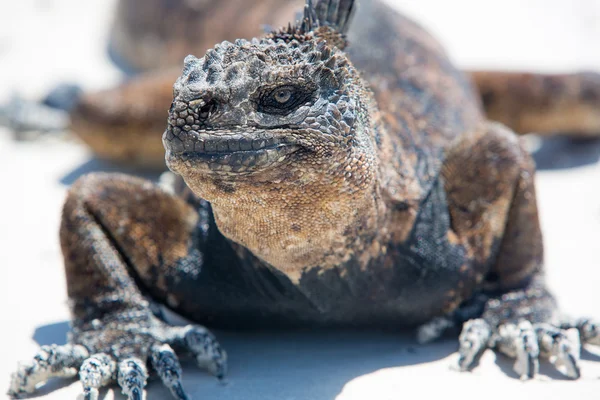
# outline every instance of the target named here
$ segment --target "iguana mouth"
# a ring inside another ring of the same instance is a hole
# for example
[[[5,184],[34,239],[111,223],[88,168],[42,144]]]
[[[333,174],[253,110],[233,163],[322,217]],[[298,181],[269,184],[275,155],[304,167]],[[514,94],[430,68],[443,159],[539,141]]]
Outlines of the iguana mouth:
[[[195,166],[215,172],[234,173],[254,172],[275,166],[285,161],[289,155],[301,149],[294,137],[264,131],[248,133],[234,133],[230,131],[212,131],[206,132],[182,131],[176,136],[169,127],[163,137],[163,142],[167,151],[167,157],[193,162]]]

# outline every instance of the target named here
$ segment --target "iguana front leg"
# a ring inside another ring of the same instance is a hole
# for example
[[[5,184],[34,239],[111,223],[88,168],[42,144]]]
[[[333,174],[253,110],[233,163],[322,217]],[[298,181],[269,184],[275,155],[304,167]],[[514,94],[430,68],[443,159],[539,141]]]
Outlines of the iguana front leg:
[[[542,238],[538,217],[534,181],[534,167],[533,162],[514,134],[500,124],[490,124],[478,132],[461,136],[448,150],[442,173],[448,198],[453,230],[468,250],[484,288],[479,312],[468,312],[464,306],[451,316],[456,321],[465,321],[459,340],[459,367],[464,370],[472,368],[486,348],[493,348],[515,359],[515,371],[523,378],[533,378],[537,372],[539,357],[549,359],[560,372],[571,378],[579,378],[580,342],[598,343],[598,325],[590,320],[585,323],[561,324],[553,296],[548,292],[543,281],[543,255]]]
[[[69,344],[62,346],[44,346],[32,360],[20,365],[12,377],[9,395],[16,397],[32,392],[38,384],[52,377],[74,376],[79,372],[86,399],[97,399],[99,387],[117,381],[129,399],[141,399],[148,373],[147,364],[152,366],[177,399],[187,399],[180,382],[181,368],[174,351],[193,354],[200,365],[222,379],[226,368],[226,355],[211,333],[199,326],[172,327],[155,317],[145,296],[151,294],[154,299],[167,302],[168,290],[165,279],[175,276],[183,262],[190,269],[201,268],[202,258],[191,244],[193,231],[202,217],[191,207],[181,199],[165,192],[150,182],[122,175],[97,174],[84,177],[73,185],[65,203],[60,235],[66,270],[68,294],[71,302],[73,318]]]

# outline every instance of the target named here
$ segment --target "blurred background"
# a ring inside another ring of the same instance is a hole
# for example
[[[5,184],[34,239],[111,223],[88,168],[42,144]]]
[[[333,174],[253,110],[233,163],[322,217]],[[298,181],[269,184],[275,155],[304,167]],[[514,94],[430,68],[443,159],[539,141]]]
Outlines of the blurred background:
[[[144,161],[129,153],[121,154],[117,163],[98,158],[82,141],[70,135],[65,112],[34,107],[58,86],[64,88],[52,97],[61,108],[68,108],[69,93],[77,92],[71,84],[91,92],[109,89],[140,74],[141,70],[153,70],[155,79],[168,94],[189,47],[199,46],[192,52],[201,57],[202,49],[214,45],[205,35],[237,35],[239,25],[222,16],[228,13],[216,7],[214,23],[188,30],[176,22],[191,18],[210,3],[225,5],[225,0],[181,0],[183,14],[164,0],[0,0],[0,339],[0,393],[5,393],[9,375],[18,360],[29,358],[40,344],[65,343],[69,316],[57,233],[62,203],[66,189],[80,174],[95,170],[124,171],[156,178],[161,167],[140,168]],[[585,353],[582,379],[576,383],[561,380],[546,368],[540,380],[523,385],[512,375],[509,362],[486,353],[480,368],[472,374],[459,374],[448,371],[456,345],[452,340],[418,349],[410,336],[356,333],[335,334],[310,332],[275,336],[267,334],[254,335],[218,334],[231,356],[230,384],[223,388],[187,363],[185,379],[190,392],[199,398],[224,399],[360,399],[370,396],[386,400],[416,392],[423,396],[447,395],[448,390],[475,398],[485,391],[487,398],[528,397],[560,398],[597,396],[600,355]],[[463,68],[524,70],[546,72],[600,71],[600,0],[394,0],[386,2],[420,22],[444,44],[454,62]],[[538,197],[545,240],[549,282],[566,313],[600,317],[600,253],[600,144],[599,140],[574,141],[559,137],[541,140],[532,136],[529,141],[540,171],[537,176]],[[301,1],[264,0],[278,10],[270,24],[287,21]],[[56,383],[40,392],[49,399],[75,398],[79,384],[63,385]],[[168,398],[160,385],[150,385],[151,399]],[[106,108],[123,100],[123,94],[106,93]],[[168,105],[156,105],[158,125],[165,122]],[[55,131],[41,134],[35,125],[53,121]],[[250,20],[255,10],[238,6],[233,9]],[[117,145],[118,136],[108,138],[97,146]],[[122,397],[109,389],[106,399]],[[127,160],[139,161],[136,167],[127,166]],[[261,21],[256,20],[255,34],[259,34]],[[160,144],[160,131],[152,142]],[[15,109],[23,114],[16,119]]]

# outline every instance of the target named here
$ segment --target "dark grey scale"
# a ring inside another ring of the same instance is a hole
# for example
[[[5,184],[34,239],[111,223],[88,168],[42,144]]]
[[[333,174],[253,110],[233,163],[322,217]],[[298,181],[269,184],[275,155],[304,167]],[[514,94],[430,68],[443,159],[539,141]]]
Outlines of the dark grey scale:
[[[227,152],[229,149],[229,147],[226,139],[221,139],[221,140],[217,142],[216,148],[217,152]]]
[[[200,81],[201,77],[201,76],[200,72],[196,69],[193,69],[187,76],[187,82],[190,83],[194,83]]]
[[[209,140],[205,142],[204,147],[205,151],[208,153],[215,152],[217,149],[217,145],[215,141],[213,140]]]
[[[240,144],[240,139],[229,139],[228,142],[228,149],[231,151],[238,151],[241,149]]]

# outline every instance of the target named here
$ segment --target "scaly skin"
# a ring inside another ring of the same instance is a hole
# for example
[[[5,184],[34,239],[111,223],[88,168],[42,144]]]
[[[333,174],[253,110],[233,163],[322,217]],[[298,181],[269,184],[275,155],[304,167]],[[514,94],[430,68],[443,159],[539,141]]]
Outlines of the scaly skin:
[[[350,16],[355,4],[350,0],[307,1],[303,23],[257,39],[221,43],[200,59],[187,56],[182,76],[176,82],[164,140],[168,168],[181,176],[194,195],[180,196],[143,180],[123,175],[97,174],[83,177],[69,190],[60,233],[74,321],[69,347],[49,348],[13,375],[10,395],[28,393],[38,382],[54,375],[71,375],[78,364],[86,398],[96,399],[99,387],[116,380],[131,400],[140,398],[151,365],[176,398],[185,400],[176,353],[192,353],[201,365],[221,378],[226,371],[226,355],[209,331],[200,326],[171,327],[152,313],[151,303],[164,304],[197,323],[234,328],[276,326],[387,326],[417,327],[420,341],[433,340],[448,330],[463,328],[459,338],[460,369],[471,369],[488,346],[515,359],[515,369],[524,380],[536,376],[539,357],[546,357],[569,378],[580,377],[578,362],[581,343],[600,344],[600,325],[586,319],[563,321],[558,318],[555,301],[544,285],[542,240],[537,211],[532,160],[509,128],[486,120],[468,79],[450,63],[440,46],[418,26],[378,2],[363,1],[352,22]]]

